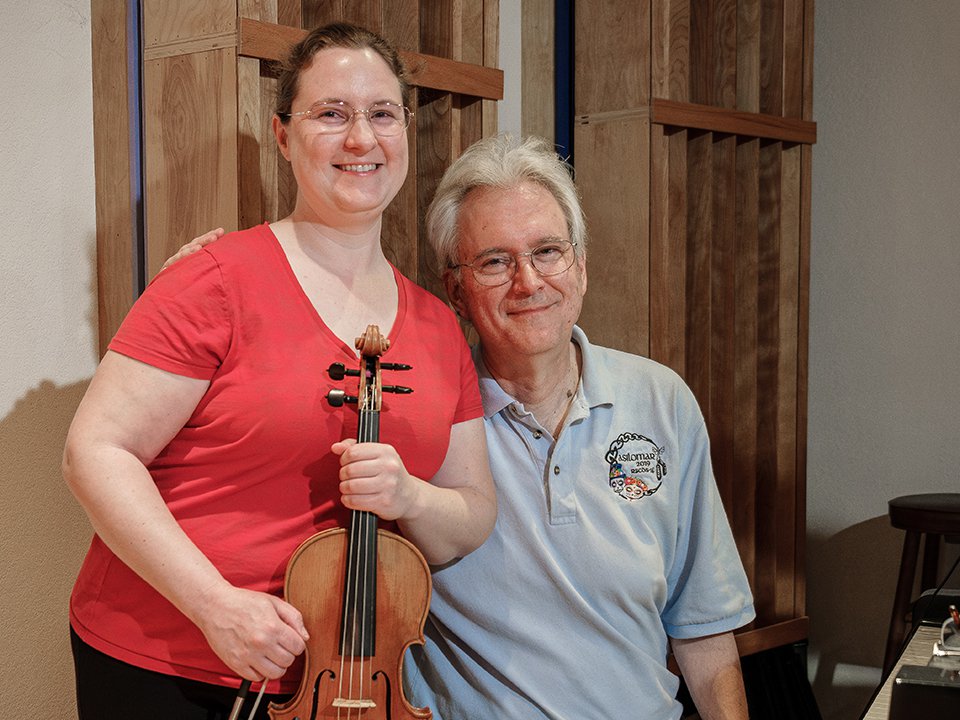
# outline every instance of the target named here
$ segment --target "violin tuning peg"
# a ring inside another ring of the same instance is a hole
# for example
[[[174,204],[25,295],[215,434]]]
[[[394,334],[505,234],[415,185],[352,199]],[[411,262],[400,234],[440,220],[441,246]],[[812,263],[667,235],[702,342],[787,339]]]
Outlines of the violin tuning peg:
[[[343,390],[337,389],[332,389],[327,393],[326,397],[329,404],[334,407],[340,407],[345,403],[358,403],[358,398],[354,396],[348,395]]]
[[[413,389],[408,387],[391,385],[385,385],[381,388],[383,392],[402,394],[409,394],[413,392]]]
[[[327,371],[331,378],[337,380],[341,380],[346,376],[359,376],[360,371],[355,369],[347,369],[343,363],[336,362],[330,365]]]
[[[404,371],[412,369],[411,365],[400,363],[381,363],[381,369],[385,370]]]

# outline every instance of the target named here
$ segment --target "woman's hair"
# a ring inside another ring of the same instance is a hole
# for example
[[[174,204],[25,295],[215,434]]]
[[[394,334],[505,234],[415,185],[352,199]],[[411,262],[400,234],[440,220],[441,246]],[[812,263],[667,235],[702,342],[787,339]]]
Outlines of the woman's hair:
[[[292,48],[288,56],[279,66],[279,75],[277,85],[275,111],[284,123],[288,121],[293,102],[299,90],[299,82],[301,74],[312,62],[317,53],[327,48],[372,49],[382,57],[399,82],[403,104],[408,106],[410,91],[405,69],[397,51],[388,41],[373,32],[349,23],[334,23],[317,27]]]
[[[464,199],[475,188],[488,187],[508,189],[527,181],[537,183],[551,193],[564,214],[571,241],[576,243],[576,253],[581,256],[586,250],[586,225],[577,190],[573,181],[572,168],[560,158],[551,144],[544,138],[532,136],[522,139],[504,133],[480,140],[471,146],[447,169],[440,182],[425,218],[427,237],[436,255],[440,273],[457,263],[456,257],[459,245],[459,215]]]

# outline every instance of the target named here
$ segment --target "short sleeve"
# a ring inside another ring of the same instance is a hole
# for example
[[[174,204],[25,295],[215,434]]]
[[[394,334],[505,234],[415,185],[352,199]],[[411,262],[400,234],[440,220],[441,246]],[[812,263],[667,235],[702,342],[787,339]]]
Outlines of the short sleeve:
[[[133,306],[109,345],[109,349],[163,370],[192,378],[210,380],[220,366],[229,348],[233,329],[221,271],[214,257],[207,251],[201,250],[159,273]]]
[[[709,440],[702,415],[689,390],[684,385],[677,413],[686,420],[679,424],[683,444],[682,483],[676,551],[672,567],[667,568],[668,600],[662,616],[668,636],[684,639],[730,631],[747,623],[755,616],[750,589],[716,484],[712,468]]]
[[[479,387],[479,380],[470,350],[458,326],[456,332],[458,336],[460,367],[461,390],[458,404],[453,419],[454,423],[462,422],[483,416],[483,407]]]

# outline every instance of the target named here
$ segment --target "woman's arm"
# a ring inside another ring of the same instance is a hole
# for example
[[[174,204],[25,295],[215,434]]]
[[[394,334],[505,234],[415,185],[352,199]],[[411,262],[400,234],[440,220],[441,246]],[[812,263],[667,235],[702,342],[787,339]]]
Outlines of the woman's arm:
[[[191,541],[169,511],[146,467],[187,421],[209,385],[206,381],[175,375],[113,352],[107,352],[80,405],[69,430],[64,453],[63,474],[70,488],[87,513],[96,532],[112,551],[199,627],[218,656],[239,675],[252,680],[279,677],[304,646],[306,632],[298,612],[276,597],[231,586]]]
[[[480,546],[494,527],[497,507],[495,492],[488,461],[485,433],[481,417],[452,425],[447,454],[441,468],[428,483],[408,474],[393,446],[376,443],[358,444],[351,440],[335,443],[331,449],[341,456],[340,489],[344,504],[352,509],[372,511],[386,520],[396,520],[405,537],[417,546],[430,564],[442,564],[463,556]]]

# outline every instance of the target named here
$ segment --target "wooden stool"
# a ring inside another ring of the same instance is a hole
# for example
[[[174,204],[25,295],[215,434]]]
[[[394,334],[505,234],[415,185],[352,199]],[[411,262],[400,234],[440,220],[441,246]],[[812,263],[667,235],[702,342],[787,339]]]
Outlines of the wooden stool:
[[[882,674],[887,675],[896,663],[898,653],[906,632],[906,615],[912,601],[911,597],[917,562],[921,533],[926,535],[921,573],[921,590],[935,588],[939,582],[937,577],[941,536],[947,536],[950,541],[960,541],[960,493],[933,493],[903,496],[890,500],[888,504],[890,521],[892,526],[906,531],[903,547],[898,579],[886,646]]]

